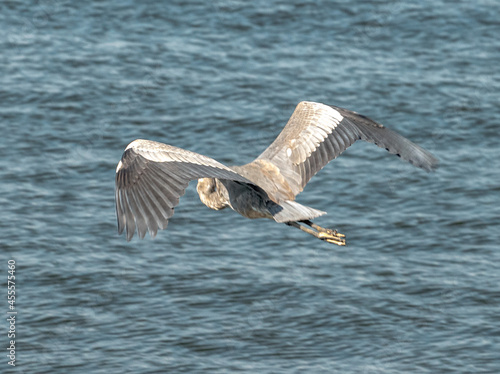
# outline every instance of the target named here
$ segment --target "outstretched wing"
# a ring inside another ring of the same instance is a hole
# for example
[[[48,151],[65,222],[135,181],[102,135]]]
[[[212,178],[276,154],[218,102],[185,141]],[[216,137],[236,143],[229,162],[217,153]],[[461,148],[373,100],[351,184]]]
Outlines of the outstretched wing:
[[[430,171],[437,167],[438,161],[432,154],[397,133],[370,119],[355,112],[333,106],[304,101],[298,104],[286,126],[271,145],[256,159],[253,163],[270,163],[277,167],[295,196],[301,192],[310,179],[330,161],[338,156],[357,140],[364,140],[375,144],[400,157],[418,167]]]
[[[138,234],[142,239],[148,230],[153,238],[159,229],[165,229],[168,223],[168,219],[174,215],[174,207],[178,205],[179,199],[184,193],[190,181],[196,179],[206,177],[224,179],[250,184],[251,182],[224,165],[208,157],[186,150],[157,142],[138,139],[128,145],[116,169],[116,178],[115,195],[118,230],[120,234],[126,229],[127,240],[131,240],[137,227]]]

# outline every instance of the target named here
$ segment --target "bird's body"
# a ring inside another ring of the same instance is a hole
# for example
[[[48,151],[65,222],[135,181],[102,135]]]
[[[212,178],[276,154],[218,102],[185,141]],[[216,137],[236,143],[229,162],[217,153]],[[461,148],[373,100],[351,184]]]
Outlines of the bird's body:
[[[228,180],[221,180],[214,178],[202,178],[198,180],[197,191],[202,202],[211,209],[220,210],[229,207],[247,218],[272,218],[266,207],[266,203],[267,199],[266,195],[257,190],[248,187],[248,185]]]
[[[148,230],[153,238],[159,229],[165,228],[190,180],[198,179],[197,191],[202,202],[210,208],[217,210],[229,207],[247,218],[267,218],[296,227],[323,240],[340,245],[345,244],[344,236],[336,232],[313,224],[310,220],[326,213],[303,205],[294,201],[310,179],[331,160],[335,158],[358,139],[371,142],[428,171],[437,167],[437,160],[428,152],[400,135],[357,113],[340,108],[312,102],[300,102],[286,126],[276,139],[257,159],[246,165],[228,167],[208,157],[176,147],[148,140],[134,140],[126,149],[116,171],[116,204],[119,233],[126,229],[128,241],[132,238],[136,229],[142,239]],[[298,224],[303,223],[312,228]]]

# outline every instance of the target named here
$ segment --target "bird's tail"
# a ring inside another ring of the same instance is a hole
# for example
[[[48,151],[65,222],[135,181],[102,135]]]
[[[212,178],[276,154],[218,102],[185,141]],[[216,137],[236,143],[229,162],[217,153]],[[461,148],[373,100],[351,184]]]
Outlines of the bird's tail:
[[[307,220],[326,214],[326,212],[311,208],[300,204],[294,201],[283,201],[278,204],[272,203],[268,208],[273,217],[276,222],[281,223],[294,221],[298,221]]]

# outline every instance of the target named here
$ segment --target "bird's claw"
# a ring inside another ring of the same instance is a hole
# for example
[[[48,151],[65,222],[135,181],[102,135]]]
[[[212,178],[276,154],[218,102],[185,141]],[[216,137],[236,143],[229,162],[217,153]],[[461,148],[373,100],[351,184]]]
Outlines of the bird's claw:
[[[342,246],[346,245],[345,235],[337,232],[336,230],[327,229],[319,227],[318,230],[318,238],[325,241]]]

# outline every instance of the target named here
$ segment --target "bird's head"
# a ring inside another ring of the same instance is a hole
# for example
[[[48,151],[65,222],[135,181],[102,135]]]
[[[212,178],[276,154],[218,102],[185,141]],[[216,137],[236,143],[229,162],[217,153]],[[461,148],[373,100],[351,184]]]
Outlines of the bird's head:
[[[200,196],[203,194],[204,195],[209,195],[215,192],[216,190],[216,182],[214,178],[199,178],[198,181],[197,187],[197,191]]]
[[[207,206],[212,209],[218,210],[223,209],[228,206],[227,193],[224,187],[220,183],[218,189],[218,181],[214,178],[198,178],[197,191],[201,201]]]

